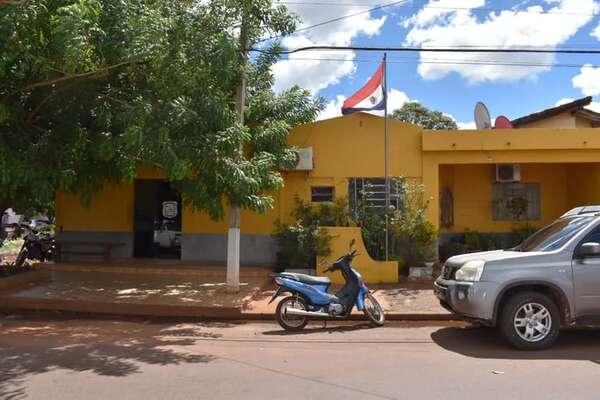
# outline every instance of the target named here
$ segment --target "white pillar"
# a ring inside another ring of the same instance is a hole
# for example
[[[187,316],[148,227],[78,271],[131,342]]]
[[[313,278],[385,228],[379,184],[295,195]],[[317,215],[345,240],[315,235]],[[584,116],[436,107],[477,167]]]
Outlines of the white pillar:
[[[240,207],[230,207],[230,222],[228,232],[227,259],[227,286],[230,291],[239,291],[239,276],[240,254]]]

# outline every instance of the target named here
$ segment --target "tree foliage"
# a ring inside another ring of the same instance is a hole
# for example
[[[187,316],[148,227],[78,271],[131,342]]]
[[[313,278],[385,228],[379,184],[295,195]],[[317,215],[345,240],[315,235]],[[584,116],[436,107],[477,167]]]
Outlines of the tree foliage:
[[[43,208],[51,203],[56,190],[79,193],[84,199],[92,196],[107,183],[132,179],[141,163],[160,167],[184,195],[184,201],[191,207],[208,211],[213,218],[222,218],[224,205],[230,204],[263,212],[273,203],[268,193],[283,183],[277,167],[292,163],[296,155],[286,145],[287,134],[294,125],[314,120],[323,105],[321,99],[313,99],[310,93],[297,87],[275,94],[270,67],[276,60],[271,54],[254,58],[243,68],[239,44],[240,24],[244,19],[250,44],[270,34],[284,35],[294,30],[297,19],[282,6],[273,6],[271,0],[207,0],[201,1],[141,0],[24,0],[0,4],[0,208],[8,206]],[[246,125],[237,124],[234,95],[244,71],[248,75]]]
[[[417,102],[407,102],[399,109],[393,110],[392,117],[404,122],[415,125],[418,125],[426,129],[439,130],[454,130],[458,129],[456,122],[450,117],[438,111],[430,110]]]

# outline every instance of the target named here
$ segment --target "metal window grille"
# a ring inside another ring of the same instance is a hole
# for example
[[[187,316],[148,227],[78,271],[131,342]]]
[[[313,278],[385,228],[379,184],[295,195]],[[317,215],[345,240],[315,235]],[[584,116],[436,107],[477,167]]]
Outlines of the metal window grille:
[[[328,187],[311,187],[311,202],[333,202],[334,198],[334,188],[330,186]]]
[[[351,217],[356,218],[360,209],[368,209],[383,213],[385,210],[385,178],[349,178],[349,205]],[[403,180],[400,178],[389,178],[390,205],[395,209],[401,208],[403,203],[402,194]]]
[[[539,183],[494,183],[492,191],[492,216],[494,220],[536,220],[540,218],[540,187]]]

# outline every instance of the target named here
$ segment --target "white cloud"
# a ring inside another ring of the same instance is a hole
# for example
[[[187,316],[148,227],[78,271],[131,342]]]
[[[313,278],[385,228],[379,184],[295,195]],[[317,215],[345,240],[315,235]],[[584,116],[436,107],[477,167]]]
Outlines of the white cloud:
[[[320,114],[316,120],[321,120],[333,118],[341,116],[341,108],[343,103],[346,99],[346,97],[342,95],[338,95],[335,100],[331,100],[326,106],[325,108]]]
[[[595,96],[600,94],[600,68],[595,68],[590,64],[585,64],[581,69],[579,74],[575,76],[572,80],[573,86],[580,89],[583,94],[587,96]]]
[[[594,17],[590,14],[597,13],[600,9],[596,0],[545,0],[547,6],[535,5],[519,9],[514,8],[485,14],[477,13],[470,9],[485,6],[486,0],[429,0],[426,7],[412,17],[404,21],[404,26],[410,29],[406,37],[406,44],[414,46],[440,47],[478,46],[507,48],[520,47],[536,47],[553,48],[564,43]],[[496,53],[492,54],[476,53],[429,53],[421,52],[418,72],[424,79],[440,79],[453,72],[458,73],[471,83],[490,81],[513,81],[525,78],[532,79],[551,68],[547,66],[536,67],[528,66],[500,65],[510,63],[523,63],[546,64],[555,63],[555,56],[551,54]],[[495,61],[495,64],[472,65],[482,61],[488,62]]]
[[[570,98],[564,98],[556,102],[555,107],[557,107],[570,102],[574,101],[574,99]]]
[[[341,116],[341,108],[346,97],[342,95],[337,95],[335,99],[330,101],[319,115],[318,120],[328,119]],[[400,108],[407,102],[411,101],[405,92],[392,88],[388,93],[388,101],[387,105],[388,113],[390,113],[394,110]],[[383,111],[373,111],[372,114],[376,115],[383,116]]]
[[[280,91],[297,84],[304,88],[310,89],[313,93],[339,82],[341,78],[353,74],[357,68],[352,59],[356,57],[353,51],[308,51],[290,55],[288,60],[281,60],[272,67],[275,78],[275,90]],[[352,40],[361,35],[371,37],[378,34],[387,17],[373,18],[370,13],[366,13],[302,32],[296,35],[285,38],[282,43],[284,47],[293,48],[318,45],[347,46],[351,44]],[[351,6],[322,7],[307,5],[289,5],[288,8],[299,15],[303,22],[300,28],[356,12],[356,8]],[[345,61],[335,61],[317,60],[325,58]],[[369,6],[368,2],[364,5]]]
[[[586,106],[585,108],[592,111],[599,113],[600,113],[600,102],[593,102],[589,104],[591,105]]]
[[[471,122],[457,122],[458,129],[461,130],[472,130],[476,129],[475,122],[473,121]]]
[[[388,93],[388,102],[387,106],[388,110],[388,113],[390,113],[397,109],[401,108],[407,102],[411,101],[405,92],[397,90],[392,88]]]

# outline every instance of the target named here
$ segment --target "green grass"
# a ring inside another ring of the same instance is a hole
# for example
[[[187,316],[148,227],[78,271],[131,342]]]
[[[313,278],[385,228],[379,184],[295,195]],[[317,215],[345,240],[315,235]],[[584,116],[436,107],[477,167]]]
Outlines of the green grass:
[[[18,239],[14,240],[6,240],[3,245],[0,249],[0,255],[2,255],[17,254],[19,251],[23,243],[23,239]]]

